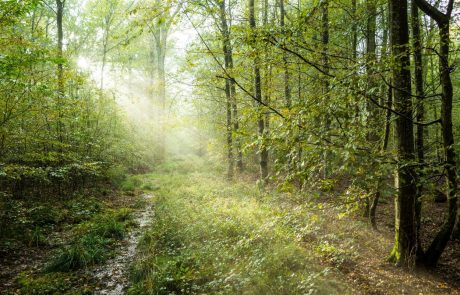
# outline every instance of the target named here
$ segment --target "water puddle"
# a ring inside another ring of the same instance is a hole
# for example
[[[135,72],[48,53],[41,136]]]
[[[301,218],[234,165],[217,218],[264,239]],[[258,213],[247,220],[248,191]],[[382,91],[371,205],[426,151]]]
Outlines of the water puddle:
[[[145,227],[148,226],[152,219],[154,213],[151,200],[154,196],[150,195],[145,195],[144,197],[147,202],[146,207],[141,211],[136,213],[135,220],[139,226],[139,227],[132,231],[125,241],[124,240],[119,254],[105,264],[97,268],[94,272],[95,277],[101,282],[99,290],[96,290],[94,294],[107,295],[120,295],[124,294],[129,282],[128,273],[129,269],[129,265],[133,260],[136,253],[136,247]]]

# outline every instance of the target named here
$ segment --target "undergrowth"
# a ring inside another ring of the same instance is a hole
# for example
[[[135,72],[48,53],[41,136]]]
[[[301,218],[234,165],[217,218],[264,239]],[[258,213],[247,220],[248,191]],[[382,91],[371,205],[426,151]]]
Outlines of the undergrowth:
[[[123,208],[119,210],[97,215],[92,219],[77,226],[74,230],[74,238],[70,245],[62,248],[49,264],[46,268],[46,272],[65,272],[87,267],[104,262],[108,258],[113,254],[112,247],[115,242],[123,239],[126,233],[127,227],[133,225],[130,210]]]
[[[346,258],[347,253],[339,253],[332,247],[326,247],[325,241],[319,240],[316,245],[325,244],[321,247],[305,247],[305,240],[316,228],[318,221],[315,215],[303,210],[293,210],[292,206],[280,201],[281,195],[268,195],[258,190],[256,186],[242,183],[228,183],[210,174],[201,174],[189,171],[181,173],[169,173],[162,170],[161,174],[152,174],[144,177],[151,178],[157,187],[155,207],[155,216],[151,227],[141,240],[138,247],[138,257],[132,266],[131,277],[132,285],[127,294],[333,294],[344,294],[348,292],[343,284],[332,279],[334,271],[318,262],[321,255]]]

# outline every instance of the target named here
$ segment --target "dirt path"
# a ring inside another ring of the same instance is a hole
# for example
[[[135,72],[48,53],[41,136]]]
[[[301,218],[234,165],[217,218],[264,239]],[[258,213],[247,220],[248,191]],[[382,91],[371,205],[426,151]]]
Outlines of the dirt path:
[[[94,277],[100,282],[99,289],[95,291],[95,294],[112,295],[119,295],[124,294],[128,286],[129,280],[128,274],[129,270],[129,265],[132,261],[136,253],[136,247],[140,238],[144,230],[149,224],[154,214],[152,202],[153,195],[144,195],[147,205],[143,210],[135,213],[135,220],[139,227],[132,231],[122,245],[119,254],[94,270]]]

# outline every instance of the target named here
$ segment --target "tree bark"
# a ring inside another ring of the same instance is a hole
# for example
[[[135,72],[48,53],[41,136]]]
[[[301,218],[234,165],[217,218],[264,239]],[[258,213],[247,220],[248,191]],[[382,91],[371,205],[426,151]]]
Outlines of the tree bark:
[[[413,0],[411,3],[411,17],[412,41],[414,64],[415,90],[417,104],[416,111],[416,119],[419,123],[424,121],[424,76],[423,71],[422,48],[421,33],[418,7]],[[422,203],[421,199],[423,188],[423,181],[420,181],[417,188],[416,205],[417,239],[419,255],[422,248],[420,234],[421,217]],[[424,161],[424,126],[419,124],[416,126],[416,145],[417,159],[420,166],[423,167]],[[423,179],[422,168],[419,172],[420,179]]]
[[[398,163],[395,180],[395,184],[397,189],[397,195],[395,199],[395,243],[389,260],[399,265],[413,266],[415,262],[415,256],[417,252],[417,244],[415,214],[416,182],[417,178],[412,164],[415,159],[413,126],[412,117],[411,84],[409,37],[407,6],[407,0],[389,0],[389,9],[391,17],[390,28],[390,36],[393,62],[392,72],[394,93],[394,106],[396,111],[402,115],[396,116],[396,131]]]
[[[323,68],[324,74],[322,83],[323,85],[323,92],[325,99],[326,103],[329,103],[329,93],[330,83],[328,75],[330,66],[329,55],[329,43],[330,39],[329,20],[329,0],[326,0],[321,3],[320,11],[321,15],[321,43],[322,47],[321,52],[321,57]],[[330,153],[326,146],[326,149],[323,154],[323,178],[325,179],[329,177],[330,173]],[[331,122],[330,121],[329,115],[325,112],[324,131],[326,135],[329,131]]]
[[[256,50],[253,64],[254,78],[254,94],[255,98],[258,102],[262,101],[261,81],[260,66],[260,59],[259,55],[255,46],[256,38],[256,30],[255,7],[255,0],[249,0],[249,24],[251,29],[253,33],[253,40],[252,40],[255,52]],[[259,158],[260,176],[262,181],[265,182],[268,176],[268,151],[265,144],[265,125],[263,111],[264,111],[262,103],[258,103],[258,134],[260,143],[259,144]]]
[[[228,180],[232,180],[234,172],[233,140],[232,112],[232,105],[234,98],[234,89],[232,92],[232,85],[231,85],[233,81],[227,78],[225,81],[226,107],[226,112],[227,126],[226,124],[227,134],[227,176]],[[226,0],[221,0],[223,1],[218,2],[220,10],[220,16],[223,42],[224,64],[225,70],[227,71],[231,70],[231,64],[230,60],[231,56],[231,46],[229,36],[229,31],[227,22],[226,17]]]

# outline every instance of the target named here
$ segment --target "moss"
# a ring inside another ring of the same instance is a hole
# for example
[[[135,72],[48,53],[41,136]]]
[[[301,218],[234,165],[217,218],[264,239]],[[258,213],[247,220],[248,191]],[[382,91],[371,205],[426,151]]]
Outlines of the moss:
[[[396,242],[391,251],[390,255],[387,260],[389,261],[387,262],[393,263],[398,265],[400,264],[401,254],[399,250],[399,247],[397,242]]]

